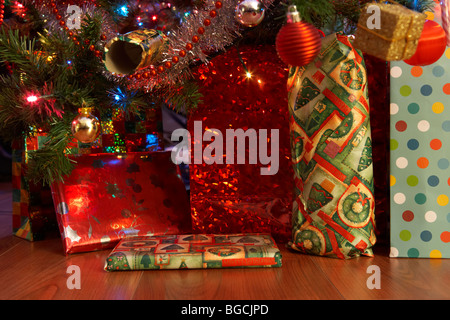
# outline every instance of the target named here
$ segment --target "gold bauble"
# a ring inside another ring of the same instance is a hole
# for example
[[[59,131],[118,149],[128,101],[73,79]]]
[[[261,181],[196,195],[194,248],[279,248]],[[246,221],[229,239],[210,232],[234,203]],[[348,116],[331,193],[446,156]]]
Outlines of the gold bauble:
[[[78,116],[76,116],[72,122],[71,129],[73,136],[79,141],[83,143],[91,143],[95,141],[99,135],[101,131],[100,121],[92,114],[92,108],[86,108],[81,108]]]

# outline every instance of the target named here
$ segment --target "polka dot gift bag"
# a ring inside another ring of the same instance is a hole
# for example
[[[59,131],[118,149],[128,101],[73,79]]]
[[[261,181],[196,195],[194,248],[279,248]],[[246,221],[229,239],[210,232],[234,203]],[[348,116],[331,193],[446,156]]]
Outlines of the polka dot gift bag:
[[[409,65],[402,61],[392,62],[390,67],[391,83],[390,92],[391,96],[390,117],[391,126],[390,159],[391,223],[390,222],[391,244],[390,257],[426,258],[450,258],[450,48],[447,48],[441,58],[433,64],[422,66]],[[427,13],[427,18],[440,23],[440,11],[437,7],[434,13]]]

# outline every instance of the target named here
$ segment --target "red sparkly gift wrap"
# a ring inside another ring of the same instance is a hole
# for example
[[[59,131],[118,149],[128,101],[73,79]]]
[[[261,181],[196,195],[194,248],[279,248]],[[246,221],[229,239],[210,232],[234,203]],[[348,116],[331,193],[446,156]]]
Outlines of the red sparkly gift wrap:
[[[235,47],[228,49],[227,52],[212,59],[208,65],[201,66],[196,72],[204,102],[189,116],[188,125],[193,147],[191,153],[190,182],[191,211],[194,230],[200,233],[271,233],[277,242],[287,242],[291,234],[291,212],[294,186],[291,160],[286,81],[288,73],[285,65],[278,57],[274,46],[269,45]],[[226,146],[227,129],[242,130],[246,133],[254,132],[258,142],[252,148],[249,137],[245,143],[245,162],[238,165],[238,157],[242,156],[236,139],[233,152],[235,160],[228,162],[231,155],[230,151]],[[223,152],[215,150],[214,156],[220,153],[223,163],[208,164],[208,148],[211,143],[194,132],[200,123],[201,134],[219,132],[223,135]],[[199,145],[203,151],[202,163],[195,162],[195,148]],[[263,144],[272,158],[271,162],[262,162],[261,154],[267,154],[260,149]],[[261,169],[269,167],[273,174],[261,175]],[[278,137],[270,136],[278,129]],[[278,165],[275,164],[275,152],[278,157]],[[277,149],[271,151],[274,143]],[[254,161],[250,161],[250,157],[254,157]],[[266,136],[262,135],[264,129]]]
[[[122,237],[153,235],[176,234],[183,234],[192,231],[189,207],[189,201],[185,187],[179,175],[177,166],[171,161],[170,152],[146,152],[142,153],[85,155],[72,158],[78,163],[69,177],[65,178],[64,182],[52,185],[52,193],[56,214],[65,252],[67,254],[113,248]]]
[[[26,175],[30,153],[43,147],[48,138],[45,130],[36,127],[32,135],[16,139],[12,145],[13,156],[12,163],[12,177],[13,197],[12,201],[13,213],[13,234],[21,238],[33,241],[58,236],[58,229],[50,187],[40,182],[33,182]],[[101,120],[102,134],[91,144],[81,143],[73,137],[66,150],[66,155],[80,155],[109,153],[116,154],[131,152],[154,152],[163,150],[162,127],[162,117],[160,108],[148,109],[135,116],[127,115],[120,107],[112,108],[101,115],[95,114]]]

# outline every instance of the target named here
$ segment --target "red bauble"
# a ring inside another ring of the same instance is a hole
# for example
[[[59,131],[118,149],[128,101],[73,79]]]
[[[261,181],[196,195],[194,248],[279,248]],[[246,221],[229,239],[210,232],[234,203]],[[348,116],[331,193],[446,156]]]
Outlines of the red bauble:
[[[321,38],[317,29],[312,25],[303,21],[287,23],[279,32],[276,39],[276,49],[281,60],[288,65],[293,66],[303,66],[309,64],[319,54],[321,47]]]
[[[444,52],[446,48],[446,37],[444,29],[440,25],[434,21],[426,20],[424,27],[419,40],[417,49],[415,53],[411,58],[404,60],[404,62],[410,65],[419,66],[424,66],[432,64],[440,59]]]

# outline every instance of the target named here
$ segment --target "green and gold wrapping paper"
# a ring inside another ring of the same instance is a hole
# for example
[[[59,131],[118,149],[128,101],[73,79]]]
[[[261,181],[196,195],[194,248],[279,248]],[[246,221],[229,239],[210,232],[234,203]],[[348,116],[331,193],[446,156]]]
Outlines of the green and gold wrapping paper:
[[[108,71],[120,74],[132,74],[139,70],[156,63],[161,57],[162,52],[165,50],[167,41],[165,35],[158,31],[150,29],[140,29],[118,36],[110,41],[106,46],[104,50],[103,61]]]
[[[354,47],[359,49],[366,53],[387,61],[410,59],[414,54],[417,48],[418,43],[426,18],[425,14],[410,10],[403,6],[398,4],[368,3],[362,11],[358,22],[358,26],[355,34]],[[380,23],[379,28],[369,28],[368,23],[375,13],[367,8],[370,6],[377,6],[380,11]]]
[[[291,247],[305,253],[335,257],[344,259],[361,255],[372,255],[372,247],[376,239],[374,228],[375,221],[374,210],[372,148],[366,71],[361,53],[354,49],[346,36],[332,34],[323,39],[321,52],[315,61],[304,67],[291,67],[288,83],[292,158],[295,175],[295,193],[296,197],[293,208],[293,229]]]
[[[266,267],[281,267],[281,254],[276,244],[270,234],[242,233],[244,234],[195,234],[175,235],[132,237],[123,239],[106,259],[105,271],[136,270],[186,269],[221,268]]]

